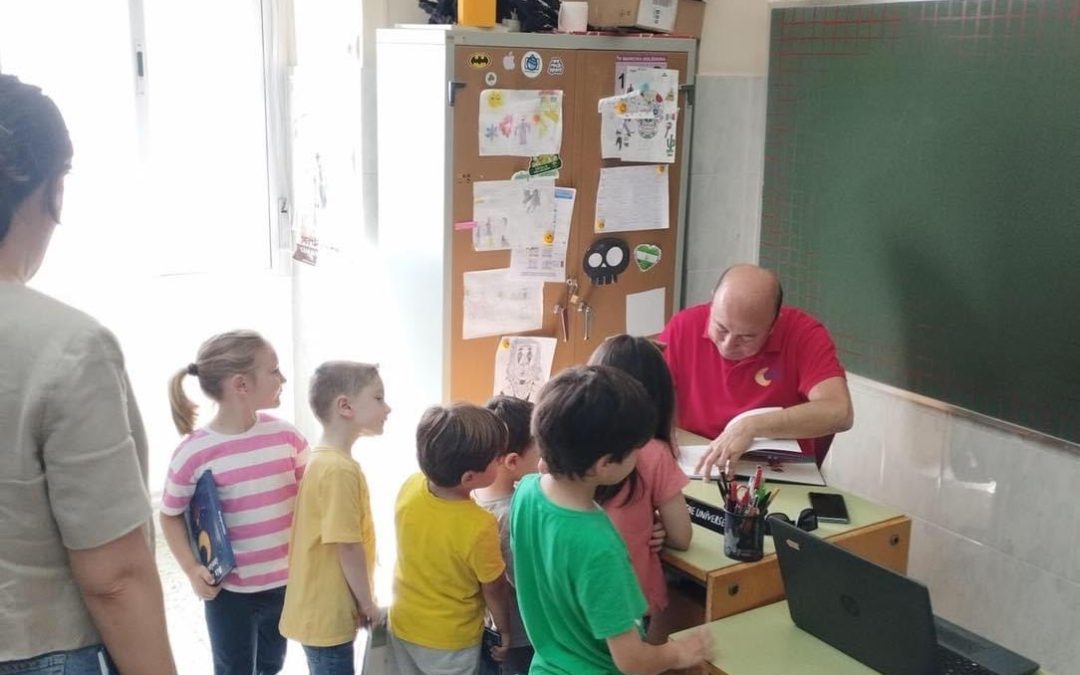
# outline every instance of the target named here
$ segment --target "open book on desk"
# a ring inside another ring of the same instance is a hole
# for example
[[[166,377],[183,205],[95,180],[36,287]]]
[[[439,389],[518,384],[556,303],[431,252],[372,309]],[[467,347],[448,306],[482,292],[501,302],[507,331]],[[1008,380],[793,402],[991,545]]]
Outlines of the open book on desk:
[[[803,454],[797,440],[783,439],[756,438],[747,453],[734,463],[732,468],[736,476],[747,478],[752,475],[758,465],[762,466],[764,479],[773,482],[824,486],[826,483],[812,456]],[[703,474],[694,470],[699,461],[707,454],[711,440],[680,429],[677,433],[680,467],[689,478],[703,479]],[[779,407],[752,409],[733,418],[732,422],[742,417],[779,410]],[[719,479],[722,466],[714,466],[710,478]]]

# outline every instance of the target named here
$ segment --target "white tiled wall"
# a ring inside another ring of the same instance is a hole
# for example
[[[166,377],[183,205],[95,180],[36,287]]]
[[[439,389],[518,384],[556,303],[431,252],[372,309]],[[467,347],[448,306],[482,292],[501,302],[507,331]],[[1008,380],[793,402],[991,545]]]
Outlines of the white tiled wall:
[[[909,573],[929,585],[936,612],[1029,656],[1057,675],[1080,672],[1080,500],[1080,450],[1030,439],[933,406],[854,375],[850,377],[856,412],[854,429],[837,437],[824,468],[832,485],[900,509],[914,518]],[[697,84],[688,232],[685,305],[706,301],[718,274],[731,263],[757,260],[761,203],[766,87],[764,77],[698,75]]]
[[[687,238],[685,305],[706,301],[720,273],[731,264],[757,261],[763,165],[765,82],[763,77],[727,77],[699,75],[696,80],[694,130],[690,177]]]

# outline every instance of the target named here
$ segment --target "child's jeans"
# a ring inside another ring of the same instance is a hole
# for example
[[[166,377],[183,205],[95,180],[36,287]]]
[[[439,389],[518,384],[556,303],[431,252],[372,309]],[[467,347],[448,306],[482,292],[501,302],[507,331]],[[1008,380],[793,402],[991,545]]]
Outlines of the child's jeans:
[[[354,658],[354,646],[352,641],[335,646],[323,647],[303,645],[307,661],[310,675],[355,675]]]
[[[285,587],[252,593],[237,593],[222,589],[215,599],[205,602],[205,615],[213,654],[215,675],[274,675],[283,668],[287,642],[278,630],[284,599]]]
[[[0,662],[0,675],[112,675],[118,672],[102,645],[97,645],[68,651],[54,652],[18,661]]]

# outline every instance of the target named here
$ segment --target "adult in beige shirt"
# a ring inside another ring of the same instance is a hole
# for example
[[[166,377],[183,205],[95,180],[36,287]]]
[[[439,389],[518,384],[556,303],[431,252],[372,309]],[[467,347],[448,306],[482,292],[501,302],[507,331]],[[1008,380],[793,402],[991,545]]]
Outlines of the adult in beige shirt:
[[[160,674],[176,673],[166,635],[162,593],[150,543],[150,508],[146,485],[146,439],[115,337],[91,317],[24,286],[39,268],[61,211],[64,178],[70,166],[73,146],[56,105],[37,88],[0,74],[0,543],[0,672],[81,674],[88,673]]]

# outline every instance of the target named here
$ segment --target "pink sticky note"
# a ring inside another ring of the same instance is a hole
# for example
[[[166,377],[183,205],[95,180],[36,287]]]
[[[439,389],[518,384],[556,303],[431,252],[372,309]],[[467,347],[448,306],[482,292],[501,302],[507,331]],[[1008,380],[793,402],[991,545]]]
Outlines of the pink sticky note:
[[[454,230],[468,230],[475,229],[476,225],[476,221],[465,221],[463,222],[459,222],[454,224]]]

